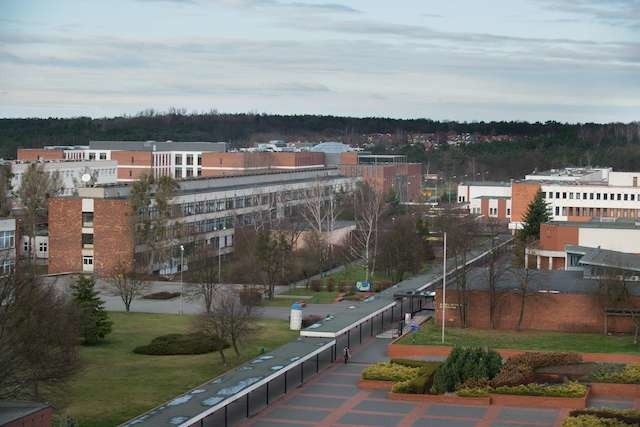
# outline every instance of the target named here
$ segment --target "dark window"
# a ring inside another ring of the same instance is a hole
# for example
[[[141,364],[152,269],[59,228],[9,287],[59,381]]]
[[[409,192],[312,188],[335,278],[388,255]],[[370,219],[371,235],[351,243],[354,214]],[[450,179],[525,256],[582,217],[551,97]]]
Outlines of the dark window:
[[[82,219],[83,227],[93,227],[94,212],[82,212]]]
[[[178,154],[176,154],[175,157],[175,164],[178,165],[182,165],[182,155]]]
[[[94,236],[93,234],[83,233],[82,236],[82,243],[84,248],[92,248],[94,243]]]
[[[197,157],[197,165],[200,166],[202,165],[202,155],[199,154]]]
[[[102,160],[106,160],[107,156],[106,153],[103,152],[99,154],[99,158]]]
[[[186,163],[188,166],[192,166],[193,164],[193,155],[189,154],[187,155],[186,156]]]

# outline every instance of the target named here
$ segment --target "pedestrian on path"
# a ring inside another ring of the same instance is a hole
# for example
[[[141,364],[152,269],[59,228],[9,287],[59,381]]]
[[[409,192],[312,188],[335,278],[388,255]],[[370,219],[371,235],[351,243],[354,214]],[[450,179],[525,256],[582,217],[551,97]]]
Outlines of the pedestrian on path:
[[[351,357],[351,352],[349,348],[350,347],[345,347],[343,351],[344,358],[344,362],[346,365]]]

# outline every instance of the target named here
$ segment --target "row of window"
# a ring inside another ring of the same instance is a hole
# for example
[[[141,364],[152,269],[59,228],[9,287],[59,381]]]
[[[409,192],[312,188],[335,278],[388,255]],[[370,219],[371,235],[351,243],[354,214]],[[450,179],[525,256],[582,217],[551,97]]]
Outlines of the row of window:
[[[101,160],[106,160],[107,158],[107,153],[105,152],[101,152],[98,154],[98,158]],[[96,160],[96,153],[92,152],[91,151],[88,155],[88,159],[91,160]]]
[[[176,168],[178,169],[175,169],[175,177],[176,179],[193,177],[194,176],[202,176],[202,172],[201,168],[196,170],[196,175],[194,175],[194,170],[190,168],[188,168],[183,171],[184,170],[180,168]]]
[[[48,250],[48,242],[46,241],[40,241],[38,245],[38,251],[41,253],[46,253]],[[24,253],[28,253],[29,252],[31,247],[30,241],[31,240],[27,239],[23,241],[23,247]]]
[[[192,166],[194,163],[194,155],[192,154],[188,154],[184,156],[185,158],[185,162],[184,164],[188,166]],[[183,155],[181,154],[176,154],[175,157],[175,166],[179,166],[183,165]],[[202,165],[202,157],[199,153],[196,158],[197,163],[198,167]]]
[[[561,207],[556,206],[553,212],[555,216],[566,216],[579,216],[602,217],[606,217],[639,218],[640,210],[634,209],[606,208],[569,207]]]
[[[634,201],[636,200],[636,194],[618,193],[613,193],[573,192],[543,192],[543,196],[548,199],[566,199],[589,200]],[[640,194],[637,199],[640,201]]]
[[[11,249],[15,247],[15,231],[11,230],[13,231],[1,231],[0,234],[0,250],[2,250]]]

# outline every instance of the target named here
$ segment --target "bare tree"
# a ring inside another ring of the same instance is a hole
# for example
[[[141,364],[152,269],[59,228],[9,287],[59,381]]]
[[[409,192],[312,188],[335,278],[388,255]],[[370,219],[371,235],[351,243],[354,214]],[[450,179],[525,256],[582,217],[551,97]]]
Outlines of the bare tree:
[[[202,315],[198,325],[199,331],[211,337],[213,333],[219,338],[230,342],[237,357],[240,355],[239,345],[244,338],[253,331],[252,327],[253,319],[255,314],[256,306],[252,304],[245,304],[233,290],[217,288],[211,311]]]
[[[517,291],[519,295],[519,299],[518,318],[516,326],[516,330],[522,330],[526,304],[531,297],[538,294],[540,282],[540,272],[535,269],[528,268],[528,263],[525,262],[527,242],[533,242],[533,238],[525,238],[520,236],[515,241],[512,267],[509,269],[515,278],[517,285]]]
[[[0,357],[0,399],[17,398],[27,398],[42,399],[43,388],[63,384],[75,372],[79,365],[78,348],[79,329],[78,314],[74,305],[52,287],[45,284],[27,268],[18,265],[14,271],[8,275],[0,277]]]
[[[125,307],[126,312],[129,312],[132,303],[134,299],[143,295],[148,288],[148,283],[137,277],[137,276],[133,270],[127,263],[120,261],[112,271],[108,283],[108,288],[112,295],[120,297]]]
[[[222,278],[219,249],[214,249],[211,244],[206,247],[196,251],[197,254],[190,264],[190,271],[193,271],[195,282],[188,285],[190,295],[192,299],[201,298],[203,303],[205,312],[210,313],[212,309],[213,302],[216,295],[216,289],[220,286]]]
[[[324,187],[320,185],[320,181],[316,180],[311,188],[307,189],[303,199],[302,198],[303,204],[302,214],[311,229],[320,234],[325,230],[327,218],[326,199],[326,192]]]
[[[8,216],[11,212],[11,199],[12,189],[11,180],[13,176],[10,164],[6,163],[0,165],[0,216],[3,217]]]
[[[500,278],[508,269],[501,251],[498,246],[500,230],[505,225],[494,218],[489,218],[484,227],[485,233],[490,240],[490,247],[489,252],[485,259],[486,261],[486,272],[489,297],[489,313],[490,327],[496,329],[496,312],[498,301],[498,294],[497,283]]]
[[[640,331],[640,316],[638,316],[637,309],[634,305],[631,297],[632,293],[630,287],[634,283],[627,280],[628,272],[618,268],[599,268],[598,277],[598,294],[601,301],[604,316],[607,316],[607,309],[626,309],[628,314],[633,322],[635,327],[634,334],[634,344],[638,344],[638,338]]]
[[[375,264],[377,252],[377,243],[379,223],[384,207],[382,195],[365,183],[359,186],[354,196],[357,209],[355,210],[356,228],[352,234],[351,254],[358,264],[361,265],[365,272],[365,280],[369,281],[375,270]]]
[[[28,255],[30,259],[33,257],[34,252],[32,248],[37,231],[38,225],[46,220],[48,198],[59,194],[62,189],[61,179],[57,171],[52,173],[46,172],[42,163],[31,163],[24,174],[18,191],[18,195],[24,210],[26,234],[30,240],[28,247]]]

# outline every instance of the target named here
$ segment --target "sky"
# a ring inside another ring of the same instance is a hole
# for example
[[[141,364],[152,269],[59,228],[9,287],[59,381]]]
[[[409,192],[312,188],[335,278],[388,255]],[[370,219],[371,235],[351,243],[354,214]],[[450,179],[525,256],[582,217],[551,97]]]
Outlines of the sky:
[[[0,117],[101,117],[135,113],[149,109],[164,111],[172,107],[194,112],[210,111],[294,114],[324,114],[469,121],[482,120],[509,120],[581,122],[640,121],[640,0],[392,0],[106,0],[0,0]]]

